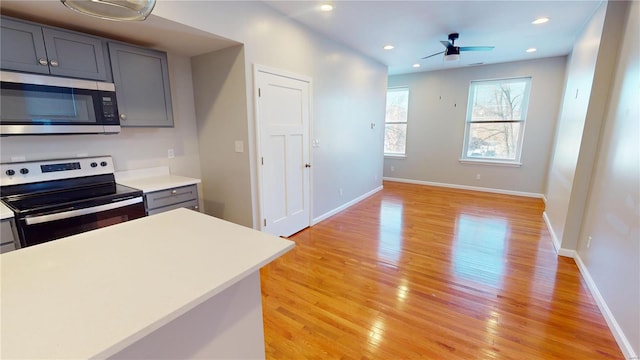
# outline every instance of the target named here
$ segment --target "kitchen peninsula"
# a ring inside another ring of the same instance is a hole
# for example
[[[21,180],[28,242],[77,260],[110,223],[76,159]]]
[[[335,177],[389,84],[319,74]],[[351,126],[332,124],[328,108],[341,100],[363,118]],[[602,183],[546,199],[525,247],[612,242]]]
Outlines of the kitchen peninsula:
[[[294,247],[293,242],[266,234],[193,211],[181,208],[0,255],[2,282],[0,296],[1,325],[0,358],[264,358],[264,342],[259,269]]]

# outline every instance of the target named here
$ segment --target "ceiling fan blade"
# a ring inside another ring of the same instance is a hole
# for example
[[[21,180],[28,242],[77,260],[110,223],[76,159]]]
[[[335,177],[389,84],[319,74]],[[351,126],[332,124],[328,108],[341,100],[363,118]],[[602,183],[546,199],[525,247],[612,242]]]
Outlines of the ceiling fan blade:
[[[446,51],[441,51],[443,52],[439,52],[422,58],[423,59],[425,59],[438,55],[442,54]]]
[[[441,44],[446,48],[447,48],[452,45],[449,41],[440,41]]]
[[[460,47],[459,50],[462,51],[490,51],[494,49],[494,46],[467,46],[465,47]]]

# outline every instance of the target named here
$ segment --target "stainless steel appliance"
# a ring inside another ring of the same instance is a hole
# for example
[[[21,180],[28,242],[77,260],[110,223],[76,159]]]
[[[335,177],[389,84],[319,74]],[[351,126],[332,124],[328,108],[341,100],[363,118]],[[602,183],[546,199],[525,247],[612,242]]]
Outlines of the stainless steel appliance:
[[[14,212],[16,225],[21,247],[26,247],[145,216],[145,209],[142,191],[115,183],[113,159],[109,156],[10,163],[0,164],[0,198]]]
[[[120,132],[120,126],[114,84],[94,81],[1,71],[0,76],[0,101],[3,105],[0,109],[0,135],[55,134],[70,134],[74,133],[85,134],[114,134]]]

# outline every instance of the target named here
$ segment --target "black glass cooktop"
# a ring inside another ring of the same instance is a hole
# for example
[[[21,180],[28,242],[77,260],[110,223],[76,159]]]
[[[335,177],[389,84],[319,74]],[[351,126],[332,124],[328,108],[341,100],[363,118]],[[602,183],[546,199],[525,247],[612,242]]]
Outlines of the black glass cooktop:
[[[22,215],[64,209],[71,209],[102,205],[118,200],[142,196],[142,191],[109,181],[105,182],[96,181],[83,183],[78,181],[64,184],[58,182],[38,183],[9,190],[3,188],[2,201],[18,215]]]

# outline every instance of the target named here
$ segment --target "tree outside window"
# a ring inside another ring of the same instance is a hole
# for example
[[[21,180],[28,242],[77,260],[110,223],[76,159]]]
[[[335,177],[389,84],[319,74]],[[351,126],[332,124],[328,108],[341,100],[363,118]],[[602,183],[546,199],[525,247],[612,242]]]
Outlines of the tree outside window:
[[[463,151],[463,159],[470,160],[484,160],[520,163],[520,159],[524,128],[528,104],[531,78],[519,78],[485,81],[471,81],[465,133],[465,141]]]
[[[408,116],[408,104],[409,90],[406,88],[395,88],[387,90],[386,116],[385,119],[385,132],[384,151],[385,155],[398,156],[404,156],[406,152],[407,122]]]

